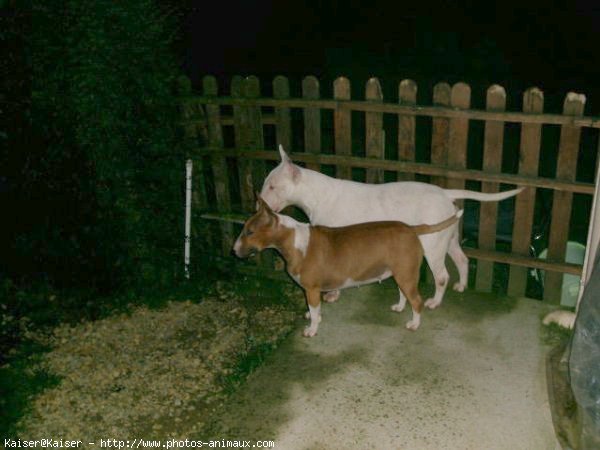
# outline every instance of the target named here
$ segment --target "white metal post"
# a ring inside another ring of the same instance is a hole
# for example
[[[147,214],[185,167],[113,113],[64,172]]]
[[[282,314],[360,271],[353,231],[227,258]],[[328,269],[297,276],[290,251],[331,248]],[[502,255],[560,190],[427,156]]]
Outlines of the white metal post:
[[[188,159],[186,163],[186,193],[185,216],[184,256],[184,271],[186,280],[190,278],[189,272],[190,258],[191,225],[191,207],[192,185],[192,174],[193,164],[191,159]]]

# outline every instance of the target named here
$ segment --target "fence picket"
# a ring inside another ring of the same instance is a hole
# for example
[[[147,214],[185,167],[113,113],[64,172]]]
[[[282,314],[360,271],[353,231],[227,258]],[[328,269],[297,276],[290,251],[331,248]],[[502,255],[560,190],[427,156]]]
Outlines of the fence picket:
[[[211,164],[214,176],[213,175],[217,205],[217,211],[224,213],[231,213],[231,204],[228,172],[226,158],[215,153],[211,158]],[[207,138],[209,145],[222,148],[224,145],[222,129],[220,121],[220,109],[219,105],[206,105],[207,127]],[[222,250],[226,253],[230,252],[233,244],[233,224],[221,221],[220,225]],[[209,96],[218,96],[218,88],[216,79],[212,76],[205,76],[203,79],[203,87],[204,95]]]
[[[334,111],[335,152],[337,154],[351,156],[352,150],[351,115],[351,111],[340,109]],[[334,82],[334,98],[338,100],[350,100],[351,96],[350,83],[348,79],[344,77],[339,77]],[[336,166],[336,174],[338,178],[351,180],[351,167]]]
[[[240,188],[241,206],[243,211],[248,212],[254,210],[254,191],[252,181],[252,170],[251,161],[241,158],[237,159],[238,167],[238,172]],[[233,115],[235,144],[237,148],[247,149],[247,128],[244,107],[235,105],[233,107]],[[244,95],[244,79],[240,76],[233,76],[231,84],[231,96],[234,98],[242,98]]]
[[[261,106],[247,106],[244,117],[247,121],[247,136],[246,147],[251,150],[258,150],[264,148],[264,135],[263,131]],[[251,166],[252,168],[252,184],[254,192],[260,191],[264,179],[266,174],[266,165],[264,161],[253,161]],[[249,76],[244,81],[244,96],[247,98],[256,98],[260,97],[260,84],[259,79],[255,76]]]
[[[449,130],[450,119],[444,118],[432,118],[432,125],[431,154],[431,163],[446,166],[448,162]],[[449,107],[451,98],[451,86],[447,83],[443,82],[435,85],[433,92],[433,105],[440,106]],[[431,177],[431,183],[442,187],[446,187],[446,178],[442,177]]]
[[[515,211],[512,238],[512,253],[528,257],[531,243],[535,205],[536,189],[531,186],[517,196],[515,202]],[[531,124],[523,123],[521,129],[519,175],[538,176],[538,171],[542,128],[541,124]],[[511,265],[510,269],[507,293],[512,296],[524,296],[526,292],[528,268]],[[544,104],[543,92],[536,88],[530,88],[523,94],[523,111],[527,113],[542,113]]]
[[[193,157],[194,168],[192,186],[192,208],[191,239],[195,242],[199,242],[200,246],[204,246],[211,247],[213,244],[210,233],[200,233],[199,226],[199,219],[202,212],[208,208],[208,197],[206,193],[206,178],[204,174],[204,165],[203,156]],[[194,115],[193,106],[182,102],[180,112],[184,122],[188,124],[184,126],[183,134],[187,145],[193,146],[198,143],[198,126],[194,123],[190,124],[189,121]],[[183,76],[178,79],[178,91],[181,96],[188,96],[192,94],[192,84],[189,78]],[[203,108],[199,105],[198,108]]]
[[[194,159],[194,181],[192,184],[192,202],[194,214],[199,211],[206,209],[208,205],[202,157],[198,157]],[[192,106],[193,105],[182,103],[180,107],[180,112],[185,124],[184,127],[184,139],[187,141],[197,145],[198,137],[198,129],[196,123],[188,123],[194,114]],[[192,94],[191,83],[187,77],[183,76],[178,79],[178,91],[181,96],[189,96]],[[196,221],[192,220],[192,233],[195,234],[195,225]]]
[[[552,217],[551,223],[547,258],[558,261],[564,261],[569,231],[573,194],[569,192],[555,192],[553,196]],[[574,181],[576,177],[577,162],[581,132],[581,127],[568,125],[563,125],[561,129],[556,177],[563,180]],[[554,303],[560,303],[563,277],[561,273],[547,272],[544,281],[544,300]],[[585,96],[570,92],[565,98],[563,110],[563,115],[582,116],[585,104]]]
[[[492,173],[501,173],[504,135],[504,122],[498,121],[485,121],[483,170]],[[484,250],[495,250],[498,208],[498,202],[480,202],[478,248]],[[494,263],[486,261],[477,261],[476,289],[489,292],[492,288],[493,272]],[[487,91],[486,110],[504,111],[506,106],[506,93],[503,87],[493,84]],[[499,183],[482,182],[482,192],[491,193],[499,192]]]
[[[304,108],[304,135],[305,151],[310,153],[317,154],[321,153],[321,112],[319,108]],[[306,76],[302,82],[302,89],[303,97],[307,99],[320,99],[320,91],[319,82],[317,78],[313,76]],[[307,164],[307,168],[319,171],[321,166],[313,164]]]
[[[466,169],[467,143],[469,124],[469,119],[465,118],[454,118],[450,120],[449,131],[448,167]],[[469,86],[465,83],[459,82],[452,87],[451,94],[451,106],[460,109],[468,109],[470,105],[470,99],[471,91]],[[451,189],[464,189],[465,185],[464,180],[450,179],[445,184]],[[461,199],[455,202],[459,208],[463,208],[463,202]]]
[[[247,132],[246,137],[246,147],[250,150],[260,150],[264,148],[264,132],[263,128],[261,107],[257,105],[253,106],[246,106],[243,117],[246,123]],[[264,180],[266,176],[266,162],[263,160],[251,160],[250,165],[251,181],[249,182],[253,188],[253,192],[260,192]],[[255,76],[249,76],[244,81],[243,86],[243,90],[245,98],[256,98],[260,97],[260,80]],[[257,255],[256,259],[257,263],[265,268],[273,268],[274,256],[272,252],[262,252]],[[255,209],[254,203],[252,206],[252,213]]]
[[[383,114],[376,112],[367,112],[365,115],[366,141],[366,156],[372,158],[385,159],[383,132]],[[376,102],[383,102],[383,97],[381,87],[377,78],[372,78],[367,81],[365,94],[366,100]],[[367,169],[366,176],[367,183],[382,183],[384,179],[383,176],[383,170],[379,169]]]
[[[290,108],[286,107],[275,107],[276,129],[276,145],[282,145],[286,151],[292,151],[291,117]],[[273,93],[275,98],[282,99],[288,99],[290,95],[289,81],[285,76],[276,76],[273,82]]]
[[[415,161],[415,140],[416,118],[417,117],[399,114],[398,117],[398,159],[402,161]],[[400,82],[399,87],[399,101],[401,104],[412,105],[416,105],[417,85],[413,80],[405,79]],[[398,181],[407,181],[414,180],[414,174],[404,173],[398,173]]]

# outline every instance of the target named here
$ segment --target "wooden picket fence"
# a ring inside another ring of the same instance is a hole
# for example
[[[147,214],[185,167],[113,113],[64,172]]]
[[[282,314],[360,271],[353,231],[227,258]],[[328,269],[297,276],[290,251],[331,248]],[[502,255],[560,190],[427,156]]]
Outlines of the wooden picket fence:
[[[532,87],[523,93],[523,109],[519,112],[506,112],[506,92],[497,84],[487,89],[486,110],[471,109],[471,88],[465,83],[434,85],[432,106],[417,106],[417,84],[409,79],[398,84],[398,102],[384,102],[380,82],[373,77],[366,83],[365,100],[351,100],[350,80],[340,77],[333,82],[333,99],[321,99],[319,81],[310,75],[301,82],[302,97],[291,98],[289,79],[279,75],[272,82],[272,97],[262,97],[259,79],[253,76],[245,78],[237,76],[231,80],[229,96],[220,95],[215,77],[207,76],[202,79],[202,93],[192,93],[189,80],[183,78],[180,84],[182,121],[195,164],[194,217],[221,219],[203,246],[221,249],[228,256],[237,229],[233,223],[242,221],[254,208],[254,192],[259,191],[269,169],[280,159],[275,147],[281,143],[295,161],[315,170],[329,170],[329,174],[346,179],[361,177],[360,181],[375,183],[392,180],[426,180],[446,188],[463,189],[467,180],[481,182],[482,192],[498,192],[500,184],[529,187],[515,199],[512,237],[509,251],[498,251],[497,245],[498,202],[480,203],[477,248],[465,248],[465,254],[477,260],[475,288],[485,291],[492,290],[495,263],[510,264],[507,291],[510,295],[525,295],[528,267],[545,270],[544,300],[559,302],[563,273],[581,275],[581,265],[564,262],[574,195],[593,196],[594,182],[577,180],[578,158],[590,149],[580,145],[582,129],[600,129],[600,118],[584,117],[585,96],[571,93],[565,97],[562,114],[543,114],[544,96],[541,90]],[[553,192],[548,231],[548,254],[545,260],[531,256],[537,190]],[[540,161],[549,157],[550,152],[542,148],[543,128],[548,125],[560,130],[554,176],[540,176]],[[503,151],[507,125],[518,128],[518,161],[514,171],[503,171]],[[467,158],[470,124],[479,121],[483,124],[482,145],[475,149],[482,161],[481,169],[467,168]],[[428,120],[425,139],[419,133],[419,120]],[[396,136],[391,140],[389,129],[390,117]],[[425,155],[417,158],[418,148],[425,149]],[[271,267],[274,262],[264,259],[263,263]]]

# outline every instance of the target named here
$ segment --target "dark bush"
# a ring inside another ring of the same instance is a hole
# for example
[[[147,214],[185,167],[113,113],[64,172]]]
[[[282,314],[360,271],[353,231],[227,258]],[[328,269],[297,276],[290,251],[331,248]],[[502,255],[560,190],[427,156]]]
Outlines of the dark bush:
[[[8,5],[5,9],[10,20],[2,36],[9,41],[13,50],[10,57],[19,69],[4,80],[5,87],[13,88],[7,100],[19,103],[18,114],[2,126],[8,164],[2,174],[3,194],[14,213],[9,227],[7,251],[0,271],[6,276],[25,283],[44,280],[57,287],[84,288],[105,292],[124,287],[162,284],[173,279],[180,253],[183,168],[183,153],[178,143],[175,125],[178,117],[173,88],[179,70],[170,45],[177,26],[154,0],[132,0],[125,2],[102,0],[46,0],[33,2],[30,9]]]

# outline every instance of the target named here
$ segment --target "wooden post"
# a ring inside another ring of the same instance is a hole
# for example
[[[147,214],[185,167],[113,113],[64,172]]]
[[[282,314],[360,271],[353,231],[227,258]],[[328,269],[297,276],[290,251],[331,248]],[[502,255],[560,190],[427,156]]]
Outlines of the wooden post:
[[[291,115],[291,111],[289,107],[275,107],[275,114],[276,138],[276,146],[282,145],[285,151],[288,152],[292,151],[292,136]],[[280,75],[275,77],[273,84],[273,92],[274,98],[283,99],[289,99],[290,93],[289,80],[285,77]],[[273,265],[275,269],[281,271],[285,269],[285,261],[277,255],[273,258]]]
[[[262,150],[264,147],[264,137],[262,119],[261,106],[249,106],[245,108],[245,113],[244,117],[247,134],[247,139],[245,143],[246,149],[253,150]],[[266,173],[266,165],[264,161],[259,160],[255,160],[251,162],[252,172],[252,184],[254,192],[261,190]],[[259,79],[255,76],[249,76],[244,81],[244,96],[247,98],[256,98],[260,97],[260,84]]]
[[[553,195],[552,220],[550,228],[549,244],[547,257],[551,260],[564,261],[567,245],[572,205],[573,193],[563,191],[555,191]],[[574,181],[576,177],[577,161],[579,149],[581,127],[569,125],[563,125],[561,129],[557,167],[556,178],[568,181]],[[549,271],[545,273],[544,288],[544,300],[554,303],[559,303],[561,298],[563,274]],[[585,96],[571,92],[567,96],[564,102],[563,115],[582,116],[585,104]]]
[[[512,253],[524,256],[529,256],[534,216],[536,188],[528,188],[517,196],[515,202],[515,211],[512,238]],[[524,123],[521,128],[519,174],[533,177],[538,175],[538,170],[542,128],[541,124],[530,124]],[[510,269],[507,293],[512,296],[524,296],[526,292],[528,268],[511,265]],[[543,113],[544,97],[542,91],[537,88],[530,88],[523,94],[523,111],[527,113]]]
[[[286,107],[275,107],[276,133],[276,145],[282,145],[286,152],[292,151],[291,144],[292,144],[291,119],[290,108]],[[277,76],[273,82],[273,89],[274,97],[280,99],[287,99],[290,95],[289,82],[287,78],[283,76]]]
[[[415,116],[398,115],[398,159],[401,161],[415,161],[415,138],[416,120]],[[416,105],[417,85],[413,80],[405,79],[399,85],[399,104]],[[414,174],[403,173],[401,171],[398,175],[398,181],[407,181],[414,180]]]
[[[193,105],[189,102],[182,102],[179,107],[182,120],[185,124],[183,128],[184,134],[184,139],[187,141],[191,141],[196,144],[198,143],[193,141],[197,140],[197,129],[195,124],[189,122],[189,120],[193,118]],[[177,81],[177,92],[182,97],[188,97],[192,95],[191,82],[186,76],[180,76]]]
[[[382,113],[374,112],[367,112],[365,116],[366,140],[366,156],[369,158],[385,159],[385,155],[383,143],[383,117]],[[377,78],[372,78],[367,81],[366,88],[366,100],[376,102],[383,102],[383,97],[381,87]],[[366,176],[367,183],[382,183],[384,179],[382,169],[367,169]]]
[[[468,129],[469,129],[469,118],[453,118],[450,120],[449,135],[448,167],[452,168],[465,169],[466,167]],[[470,105],[470,97],[471,91],[469,86],[465,83],[459,82],[452,87],[451,94],[451,106],[460,109],[468,109]],[[466,181],[457,179],[449,179],[446,184],[449,189],[464,189]],[[463,208],[463,201],[459,200],[455,202],[459,208]]]
[[[245,131],[245,148],[249,150],[262,150],[264,147],[264,137],[261,108],[260,106],[248,106],[244,108],[243,120]],[[250,164],[251,179],[250,183],[253,187],[253,192],[260,192],[263,183],[266,176],[266,164],[264,160],[252,160]],[[244,96],[247,98],[256,98],[260,97],[260,84],[259,79],[255,76],[249,76],[244,81]],[[269,269],[273,268],[273,252],[264,252],[257,255],[256,262],[265,268]],[[255,206],[253,201],[252,213],[255,211]]]
[[[448,165],[448,150],[450,142],[449,137],[449,128],[450,120],[446,118],[432,118],[431,162],[434,164],[443,165]],[[449,107],[451,98],[451,86],[447,83],[443,82],[435,85],[433,92],[433,105]],[[431,177],[431,182],[441,187],[446,187],[446,178],[442,177]]]
[[[501,172],[502,164],[504,129],[504,122],[498,121],[486,121],[484,138],[483,171],[497,173]],[[498,202],[481,202],[480,209],[478,247],[484,250],[496,250],[496,237],[498,206]],[[489,292],[492,288],[493,272],[494,263],[486,261],[477,261],[476,290]],[[504,88],[493,84],[487,91],[486,109],[493,111],[504,111],[506,106],[506,94]],[[491,193],[499,192],[499,183],[482,182],[482,192]]]
[[[352,145],[351,124],[351,110],[335,109],[334,114],[335,154],[342,155],[351,156]],[[334,82],[334,98],[337,100],[350,100],[351,96],[350,83],[348,79],[344,77],[339,77]],[[351,167],[346,167],[336,166],[336,174],[338,178],[351,180]]]
[[[241,201],[242,210],[246,212],[254,211],[255,206],[253,182],[252,181],[252,170],[251,161],[241,158],[237,159]],[[247,149],[247,125],[246,112],[242,106],[234,105],[233,110],[234,133],[235,137],[235,145],[237,149]],[[231,96],[234,98],[240,98],[244,96],[244,79],[240,76],[233,76],[231,84]]]
[[[216,154],[211,157],[211,163],[212,167],[217,205],[216,206],[218,212],[225,213],[231,213],[231,203],[228,172],[226,158]],[[221,148],[224,146],[222,128],[220,121],[220,105],[208,104],[206,106],[208,146]],[[233,243],[233,224],[226,222],[220,222],[221,238],[223,252],[226,256],[230,253]],[[203,88],[205,96],[212,96],[216,97],[218,94],[218,88],[216,79],[212,76],[205,76],[203,79]]]
[[[304,132],[305,152],[317,154],[321,153],[321,112],[319,108],[304,108]],[[303,97],[309,99],[320,99],[320,92],[319,82],[317,78],[313,76],[308,76],[303,79],[302,86]],[[316,164],[307,164],[307,168],[320,172],[320,165]]]
[[[198,229],[198,219],[202,213],[208,208],[208,203],[206,189],[206,182],[204,172],[204,162],[201,156],[195,157],[192,155],[194,165],[192,189],[192,208],[191,227],[192,237],[197,243],[211,247],[211,249],[213,244],[209,233],[199,236]],[[194,124],[189,124],[184,126],[184,137],[186,144],[193,149],[197,148],[198,144],[198,127]],[[178,91],[181,96],[188,97],[192,95],[191,82],[187,77],[183,76],[178,79]],[[184,121],[190,120],[194,115],[192,106],[188,103],[181,104],[181,116]]]

